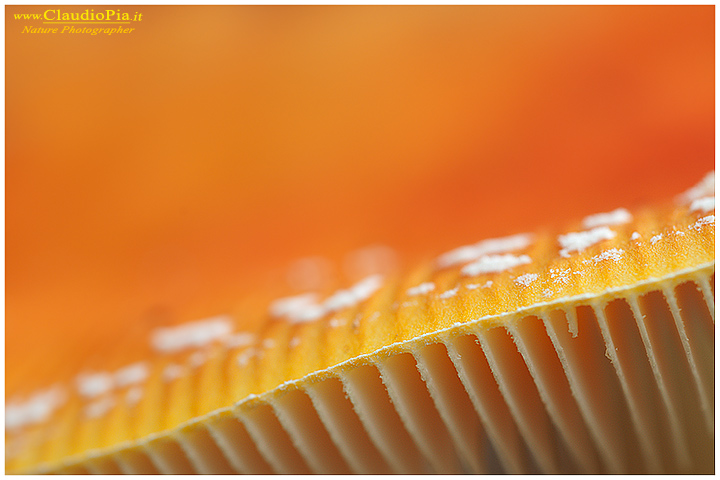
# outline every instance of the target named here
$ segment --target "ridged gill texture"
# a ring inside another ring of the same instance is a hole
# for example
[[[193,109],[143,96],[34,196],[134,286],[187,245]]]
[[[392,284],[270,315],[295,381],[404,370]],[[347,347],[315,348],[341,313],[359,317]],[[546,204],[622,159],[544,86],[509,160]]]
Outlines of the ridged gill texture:
[[[113,372],[81,372],[76,385],[56,385],[29,398],[10,400],[6,409],[6,468],[12,473],[168,473],[286,473],[714,473],[714,179],[707,180],[673,204],[632,212],[622,209],[590,217],[561,231],[524,234],[477,243],[448,252],[400,274],[370,277],[334,292],[315,292],[263,303],[261,329],[243,332],[241,319],[219,317],[151,332],[157,355]]]

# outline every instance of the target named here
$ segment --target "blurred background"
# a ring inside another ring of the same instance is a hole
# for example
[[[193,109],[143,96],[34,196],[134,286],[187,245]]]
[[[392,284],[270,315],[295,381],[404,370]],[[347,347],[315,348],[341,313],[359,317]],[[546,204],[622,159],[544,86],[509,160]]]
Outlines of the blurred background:
[[[6,6],[6,394],[25,393],[72,376],[80,367],[103,367],[103,353],[122,344],[130,362],[147,347],[146,330],[160,324],[185,322],[233,311],[238,300],[268,288],[282,295],[303,290],[285,279],[296,259],[320,257],[337,270],[340,285],[356,279],[339,267],[348,252],[370,245],[392,246],[403,266],[479,240],[557,225],[590,214],[667,199],[693,185],[714,167],[714,6],[457,7],[119,6],[119,10],[144,13],[131,34],[22,34],[27,21],[15,20],[14,13],[42,13],[48,6]],[[87,6],[58,8],[82,12]]]

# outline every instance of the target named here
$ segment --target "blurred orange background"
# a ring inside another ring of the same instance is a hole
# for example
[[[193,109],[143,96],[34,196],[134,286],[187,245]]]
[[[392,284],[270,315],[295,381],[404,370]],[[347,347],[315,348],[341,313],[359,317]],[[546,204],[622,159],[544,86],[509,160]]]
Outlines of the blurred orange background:
[[[397,248],[407,263],[485,238],[528,231],[595,213],[669,198],[697,182],[714,164],[714,6],[570,7],[429,7],[133,6],[101,7],[144,13],[131,34],[22,34],[27,21],[14,19],[15,13],[43,13],[44,6],[7,6],[6,15],[6,394],[24,393],[68,377],[118,345],[145,344],[141,333],[151,316],[166,316],[166,323],[194,320],[227,312],[237,300],[274,283],[292,260],[318,254],[339,262],[348,251],[373,243]],[[62,6],[63,10],[80,12],[93,6]]]

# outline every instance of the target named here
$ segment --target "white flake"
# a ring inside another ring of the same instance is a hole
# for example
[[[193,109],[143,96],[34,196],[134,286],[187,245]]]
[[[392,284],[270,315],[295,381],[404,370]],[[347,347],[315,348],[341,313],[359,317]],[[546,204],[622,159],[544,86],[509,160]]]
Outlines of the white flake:
[[[83,396],[91,398],[99,396],[113,389],[114,387],[114,380],[113,375],[106,373],[85,373],[77,376],[76,378],[77,390]]]
[[[382,285],[382,277],[379,275],[374,275],[364,279],[357,283],[347,290],[341,290],[329,298],[324,303],[325,309],[329,311],[336,311],[344,308],[353,306],[371,297]]]
[[[616,233],[605,226],[581,232],[572,232],[558,236],[558,241],[562,249],[559,254],[563,257],[569,257],[571,252],[580,252],[589,247],[604,240],[608,240],[614,238]]]
[[[76,377],[77,390],[83,397],[93,398],[104,394],[116,388],[122,388],[145,381],[149,374],[148,366],[143,361],[120,368],[113,373],[102,372],[100,373],[82,373]]]
[[[341,310],[345,308],[354,306],[358,302],[358,298],[352,290],[340,290],[324,301],[322,305],[318,306],[319,308],[308,316],[308,319],[312,320],[325,315],[330,312]]]
[[[638,240],[642,237],[641,236],[638,232],[633,232],[631,236],[631,239],[634,240]]]
[[[332,328],[337,328],[339,327],[347,324],[347,320],[342,318],[334,318],[330,320],[329,325]]]
[[[698,211],[707,212],[715,209],[715,201],[714,196],[707,196],[709,197],[704,197],[693,200],[690,209],[691,212]]]
[[[317,294],[313,293],[307,293],[295,296],[287,297],[276,300],[271,303],[269,308],[271,315],[275,317],[292,316],[297,312],[316,305],[318,298]]]
[[[592,259],[596,264],[604,260],[612,260],[618,262],[624,253],[624,250],[616,248],[611,249],[607,250],[596,256],[592,257]]]
[[[85,407],[85,413],[88,418],[96,418],[104,416],[107,413],[114,407],[115,403],[114,398],[106,396],[92,402]]]
[[[117,370],[114,375],[115,382],[115,386],[120,387],[120,388],[145,381],[149,374],[149,372],[147,364],[143,362],[137,362],[139,363],[132,364]]]
[[[509,252],[523,249],[529,246],[534,238],[529,234],[517,234],[511,236],[493,239],[488,239],[472,245],[460,247],[442,255],[437,260],[437,265],[441,268],[467,263],[489,255]]]
[[[439,298],[444,299],[450,298],[456,295],[459,290],[459,286],[453,289],[445,291],[439,295]]]
[[[194,347],[200,347],[230,334],[233,328],[231,319],[225,315],[208,319],[186,323],[178,326],[161,328],[156,329],[152,334],[151,341],[152,346],[157,350],[161,352],[174,352]]]
[[[696,229],[694,230],[700,231],[703,226],[708,225],[715,225],[715,216],[713,215],[708,215],[710,216],[703,217],[697,220],[693,225],[689,226],[689,228]]]
[[[308,294],[277,300],[270,307],[272,315],[283,316],[294,322],[304,322],[316,320],[328,314],[345,308],[354,306],[370,297],[382,284],[382,277],[378,275],[373,275],[362,280],[346,290],[339,290],[320,304],[316,303],[316,295]]]
[[[551,278],[557,283],[568,286],[569,282],[570,268],[562,270],[563,269],[551,269],[549,270]]]
[[[501,272],[524,264],[529,264],[531,261],[530,257],[526,255],[515,256],[511,254],[506,254],[502,255],[496,255],[484,256],[462,268],[462,273],[467,276],[476,276],[481,274]]]
[[[629,211],[623,208],[619,208],[611,212],[602,213],[591,215],[584,218],[582,222],[584,227],[590,229],[601,226],[605,226],[623,224],[631,222],[633,218]]]
[[[537,280],[539,274],[529,273],[525,274],[518,277],[513,281],[518,284],[527,287],[535,281]]]
[[[655,244],[663,238],[663,235],[661,234],[657,234],[659,235],[654,235],[654,236],[650,238],[650,242],[652,246],[653,245]]]
[[[55,386],[45,390],[37,392],[24,401],[8,401],[5,406],[5,430],[14,430],[28,425],[41,423],[49,419],[52,414],[61,406],[63,405],[67,398],[65,391],[58,386]]]
[[[230,336],[225,339],[225,345],[231,348],[236,348],[249,345],[253,343],[255,339],[255,334],[246,332],[242,332]]]
[[[162,374],[164,382],[169,382],[181,377],[185,374],[185,370],[182,366],[175,364],[168,364],[164,369]]]
[[[300,310],[297,311],[292,314],[287,316],[288,319],[293,322],[307,322],[316,320],[322,317],[329,312],[326,310],[322,304],[315,304],[313,305],[309,305]]]
[[[549,289],[545,289],[543,292],[543,296],[547,298],[547,297],[551,297],[553,295],[553,291]]]
[[[483,288],[489,288],[492,286],[493,282],[489,280],[484,284],[466,284],[465,287],[472,290],[472,289]]]
[[[430,292],[435,289],[435,284],[431,282],[426,282],[411,288],[406,291],[406,294],[409,296],[422,295]]]
[[[143,395],[143,391],[141,387],[135,386],[127,390],[125,397],[125,401],[129,406],[133,406],[137,404],[141,400]]]
[[[714,196],[715,178],[715,172],[711,171],[697,184],[679,196],[679,200],[684,203],[689,203],[697,199],[709,196]]]
[[[191,354],[188,358],[188,363],[192,368],[196,368],[201,366],[207,362],[209,356],[205,352],[201,351],[196,351]]]
[[[274,348],[275,344],[275,340],[271,338],[267,338],[262,341],[262,347],[265,349],[270,349]]]
[[[290,348],[294,348],[298,346],[301,342],[301,339],[298,337],[293,337],[289,342],[289,346]]]
[[[236,360],[239,366],[243,367],[247,365],[250,361],[252,357],[256,356],[257,352],[254,348],[250,348],[237,355]]]

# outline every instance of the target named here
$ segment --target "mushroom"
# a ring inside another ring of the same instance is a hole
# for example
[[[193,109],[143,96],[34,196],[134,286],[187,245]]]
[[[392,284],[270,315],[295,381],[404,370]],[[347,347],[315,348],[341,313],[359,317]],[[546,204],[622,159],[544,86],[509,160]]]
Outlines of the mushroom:
[[[43,7],[9,6],[6,45],[6,260],[6,469],[7,473],[711,473],[714,467],[714,173],[687,189],[711,168],[714,149],[714,7],[137,7],[133,33],[112,35],[24,34],[9,28]]]

